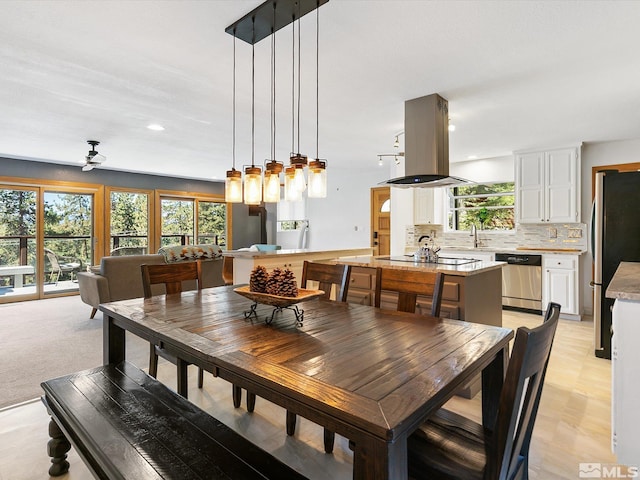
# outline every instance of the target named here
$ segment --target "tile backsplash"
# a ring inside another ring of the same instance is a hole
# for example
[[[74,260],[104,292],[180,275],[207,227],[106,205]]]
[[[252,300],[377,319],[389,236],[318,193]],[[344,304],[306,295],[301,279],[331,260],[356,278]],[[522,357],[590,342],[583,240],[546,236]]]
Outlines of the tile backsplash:
[[[577,248],[583,250],[587,250],[587,224],[577,223],[579,224],[558,224],[536,225],[530,224],[518,225],[514,231],[507,232],[478,230],[479,247],[500,248],[513,250],[519,247],[550,248]],[[442,246],[468,247],[473,248],[473,239],[468,231],[444,231],[443,225],[414,225],[406,227],[405,235],[407,248],[413,248],[418,246],[418,239],[423,235],[431,235],[435,232],[435,244]]]

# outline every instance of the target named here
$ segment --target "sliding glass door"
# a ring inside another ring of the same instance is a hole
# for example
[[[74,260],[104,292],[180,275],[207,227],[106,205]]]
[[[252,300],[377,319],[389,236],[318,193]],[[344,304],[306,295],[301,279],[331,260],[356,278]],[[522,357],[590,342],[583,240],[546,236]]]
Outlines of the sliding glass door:
[[[45,191],[43,198],[44,221],[43,238],[44,281],[43,288],[45,295],[56,293],[77,291],[78,287],[77,278],[77,273],[86,269],[93,261],[93,194],[89,193],[54,191]]]
[[[37,189],[3,186],[0,190],[0,301],[12,301],[38,297],[36,268],[37,264],[36,247],[37,220],[38,216],[37,202],[38,194]]]

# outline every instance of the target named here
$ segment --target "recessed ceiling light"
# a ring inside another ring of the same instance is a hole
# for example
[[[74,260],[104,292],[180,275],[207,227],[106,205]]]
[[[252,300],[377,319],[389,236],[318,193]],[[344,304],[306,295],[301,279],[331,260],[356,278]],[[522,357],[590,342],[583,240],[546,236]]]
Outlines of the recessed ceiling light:
[[[469,160],[474,160],[478,158],[477,155],[470,155],[466,158]]]
[[[149,129],[155,131],[162,131],[166,129],[161,125],[157,124],[156,124],[151,124],[146,127]]]

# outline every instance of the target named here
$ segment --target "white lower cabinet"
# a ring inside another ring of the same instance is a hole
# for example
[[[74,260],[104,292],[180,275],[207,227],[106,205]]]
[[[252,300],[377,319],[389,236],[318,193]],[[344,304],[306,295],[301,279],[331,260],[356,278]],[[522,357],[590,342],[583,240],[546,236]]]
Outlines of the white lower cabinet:
[[[618,464],[640,466],[640,443],[637,438],[640,430],[640,410],[637,405],[640,388],[637,383],[640,378],[640,350],[637,344],[637,340],[640,336],[640,302],[636,301],[616,299],[613,307],[612,324],[613,333],[612,338],[612,432],[612,450],[616,455]]]
[[[579,286],[578,255],[544,254],[542,260],[542,310],[545,311],[549,302],[554,302],[561,305],[561,314],[566,318],[580,317],[579,305]]]

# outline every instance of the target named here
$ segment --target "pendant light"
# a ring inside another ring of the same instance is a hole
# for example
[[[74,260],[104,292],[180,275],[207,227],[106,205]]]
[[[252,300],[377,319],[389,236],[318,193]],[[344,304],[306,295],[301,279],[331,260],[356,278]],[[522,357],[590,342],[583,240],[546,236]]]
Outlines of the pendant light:
[[[326,198],[327,192],[326,162],[319,159],[319,8],[316,8],[316,159],[309,163],[309,185],[308,198]]]
[[[290,166],[295,168],[294,173],[294,188],[298,189],[301,194],[306,188],[306,183],[304,175],[304,169],[307,165],[307,157],[300,153],[300,113],[301,75],[300,35],[299,2],[298,5],[298,66],[297,64],[298,72],[297,119],[297,153],[294,153],[294,145],[296,117],[295,112],[295,27],[296,22],[294,17],[292,24],[292,117],[292,153],[290,157]]]
[[[302,192],[307,189],[304,172],[305,167],[309,166],[309,197],[326,197],[326,162],[317,158],[309,163],[306,156],[300,153],[301,51],[301,43],[300,18],[328,2],[330,0],[266,0],[266,1],[227,27],[226,32],[252,45],[252,159],[251,166],[245,168],[244,183],[244,200],[245,204],[258,205],[261,201],[272,202],[279,201],[280,193],[279,175],[284,169],[285,200],[296,201],[302,199]],[[285,169],[283,164],[275,159],[275,90],[275,41],[272,37],[272,144],[271,159],[264,161],[265,176],[262,180],[261,168],[254,163],[255,157],[255,62],[254,44],[269,36],[274,37],[276,31],[288,25],[292,23],[292,142],[289,166]],[[235,171],[235,42],[234,44],[234,168],[227,173],[228,194],[225,188],[226,198],[231,198],[231,193],[241,191],[236,182],[242,182],[242,173]],[[316,108],[319,104],[318,93],[319,74],[318,70],[319,62],[317,58],[316,83]],[[316,116],[316,157],[318,157],[318,123],[319,115],[317,107]],[[298,57],[296,66],[296,20],[298,24]],[[297,117],[296,114],[296,67],[297,73]],[[319,21],[317,16],[317,43],[319,39],[318,27]],[[296,125],[297,127],[297,148],[296,145]],[[230,188],[236,184],[236,189]]]
[[[232,150],[233,165],[232,169],[226,172],[225,187],[225,201],[231,203],[238,203],[242,202],[242,183],[241,172],[235,169],[235,157],[236,113],[236,40],[235,31],[234,29],[233,52],[233,112],[232,143],[233,141]]]
[[[280,202],[280,174],[283,170],[283,164],[276,161],[276,112],[275,108],[276,104],[276,86],[275,82],[276,78],[275,65],[275,33],[272,27],[271,44],[271,50],[272,54],[271,59],[271,160],[265,163],[264,185],[263,198],[264,202]],[[273,23],[275,26],[276,8],[276,4],[273,5]]]
[[[302,191],[298,188],[295,177],[296,171],[296,166],[289,166],[285,168],[285,181],[284,185],[285,193],[285,201],[300,201],[302,198]]]
[[[255,166],[255,44],[252,42],[252,105],[251,144],[252,148],[251,159],[251,166],[245,168],[244,189],[244,203],[248,205],[259,205],[262,201],[262,173],[261,168]],[[255,16],[252,21],[255,32]]]

